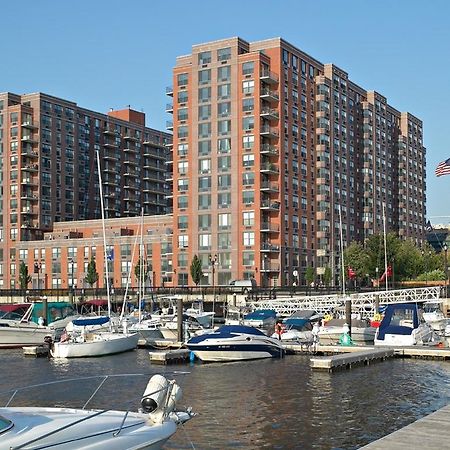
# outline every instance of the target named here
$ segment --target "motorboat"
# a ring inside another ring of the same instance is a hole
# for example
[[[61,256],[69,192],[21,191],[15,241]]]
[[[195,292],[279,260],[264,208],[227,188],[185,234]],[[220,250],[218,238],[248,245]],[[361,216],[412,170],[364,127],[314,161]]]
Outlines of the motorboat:
[[[188,315],[184,313],[182,316],[183,324],[183,332],[184,340],[188,340],[192,336],[201,334],[210,330],[204,328],[200,322],[194,317]],[[175,317],[169,320],[162,321],[162,326],[160,327],[160,331],[162,334],[164,339],[173,340],[178,340],[178,319],[176,315]]]
[[[266,335],[257,328],[243,325],[224,325],[214,331],[190,338],[186,345],[201,360],[205,362],[218,362],[280,357],[284,356],[284,348],[279,340],[273,338]]]
[[[423,319],[422,312],[416,303],[406,303],[402,304],[394,304],[388,305],[384,313],[384,316],[379,326],[376,330],[375,345],[386,346],[407,346],[437,343],[436,336],[432,327]]]
[[[198,300],[193,301],[190,307],[185,310],[185,314],[194,318],[200,323],[202,327],[207,328],[213,328],[214,324],[214,318],[215,312],[208,312],[204,311],[203,302],[201,299],[196,299]]]
[[[337,319],[333,318],[320,327],[318,334],[320,344],[335,344],[339,343],[342,336],[349,328],[346,322],[346,319]],[[368,320],[360,319],[351,319],[351,327],[350,332],[351,340],[356,344],[362,345],[366,344],[373,345],[376,331],[376,328],[371,326],[370,322]]]
[[[48,336],[53,336],[54,332],[52,328],[38,324],[30,319],[34,304],[0,305],[0,348],[15,348],[19,347],[40,345],[44,343],[44,339]]]
[[[276,321],[277,314],[275,310],[267,309],[258,309],[245,315],[243,319],[243,325],[257,328],[264,331],[269,334],[272,334]]]
[[[5,449],[43,449],[54,448],[59,450],[86,449],[105,450],[160,449],[175,432],[179,426],[194,416],[190,409],[183,411],[177,409],[177,403],[181,399],[182,391],[176,382],[158,374],[151,376],[141,400],[141,407],[137,412],[108,409],[87,409],[88,404],[92,401],[93,394],[82,408],[78,409],[56,403],[59,407],[37,406],[20,406],[10,406],[18,392],[25,389],[15,390],[9,399],[6,407],[0,408],[0,448]],[[91,383],[93,378],[102,378],[94,394],[101,388],[107,379],[115,376],[85,377],[81,381]],[[54,381],[39,386],[49,391],[61,381]],[[69,389],[73,389],[74,379],[64,381]]]
[[[64,333],[59,342],[54,342],[51,348],[51,355],[55,358],[68,358],[91,357],[102,356],[119,353],[132,350],[136,348],[138,343],[139,337],[138,333],[128,333],[126,326],[121,332],[113,330],[107,331],[97,331],[89,332],[85,328],[103,324],[109,319],[106,317],[79,318],[73,321],[74,327],[73,331]]]
[[[442,301],[427,301],[423,303],[423,318],[435,331],[442,332],[444,331],[447,324],[447,319],[444,314],[442,309],[443,303]]]
[[[139,336],[139,341],[143,341],[142,344],[145,345],[153,345],[155,340],[163,338],[163,334],[161,332],[162,323],[160,318],[155,318],[151,316],[146,318],[145,318],[139,322],[131,323],[128,329],[131,332],[137,333]]]
[[[237,306],[229,305],[226,307],[225,316],[225,325],[241,325],[243,324],[244,316],[250,312],[247,307],[243,307]]]
[[[294,341],[304,343],[312,343],[314,340],[314,336],[312,332],[313,328],[311,321],[305,318],[290,317],[282,321],[279,329],[272,334],[272,338],[280,339],[282,341]]]

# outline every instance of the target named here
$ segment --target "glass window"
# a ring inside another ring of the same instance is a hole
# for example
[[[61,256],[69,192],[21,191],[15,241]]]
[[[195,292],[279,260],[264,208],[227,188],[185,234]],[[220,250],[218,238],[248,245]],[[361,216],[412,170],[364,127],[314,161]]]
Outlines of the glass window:
[[[209,159],[200,159],[199,162],[199,173],[210,173],[211,171],[211,160]]]
[[[178,103],[187,103],[188,99],[188,92],[186,91],[179,91],[177,95],[178,101]]]
[[[246,112],[253,111],[254,109],[254,98],[244,98],[243,101],[243,111]]]
[[[249,117],[244,117],[242,121],[243,129],[245,131],[250,131],[254,129],[255,122],[253,116],[247,116]]]
[[[200,88],[198,91],[199,96],[198,97],[199,102],[207,102],[211,100],[211,87],[203,87],[205,88]]]
[[[211,51],[206,51],[198,54],[198,64],[200,65],[207,64],[211,63]]]
[[[222,117],[225,117],[230,115],[231,113],[231,102],[223,102],[218,104],[218,115]]]
[[[242,261],[243,265],[248,266],[253,266],[254,264],[254,252],[244,251],[242,254]]]
[[[231,226],[231,214],[229,213],[222,213],[218,214],[218,221],[219,229],[229,229]]]
[[[198,236],[199,242],[199,249],[202,250],[209,250],[211,247],[211,235],[209,234],[199,234],[199,238]]]
[[[254,136],[252,135],[246,135],[248,136],[243,136],[242,141],[243,139],[243,148],[250,149],[248,148],[253,148],[254,142]]]
[[[211,177],[209,176],[202,176],[204,177],[199,177],[198,182],[198,187],[199,191],[210,191],[211,187]]]
[[[181,175],[186,175],[188,171],[188,161],[181,161],[179,162],[178,163],[178,174]]]
[[[222,81],[229,81],[231,78],[231,66],[224,66],[218,68],[217,77],[219,82]]]
[[[178,190],[179,192],[183,191],[187,191],[189,187],[189,180],[187,179],[179,179],[177,182]]]
[[[231,97],[231,84],[224,84],[218,86],[218,98],[219,100],[223,99],[227,99]]]
[[[218,50],[217,53],[217,57],[218,61],[220,61],[229,60],[231,57],[231,47],[226,47],[228,48],[223,48]]]
[[[211,70],[209,69],[205,70],[202,70],[198,72],[198,83],[201,84],[209,84],[211,80]]]
[[[198,225],[199,229],[207,229],[211,227],[211,215],[209,214],[200,214],[198,217]]]
[[[220,138],[222,139],[218,139],[218,152],[221,153],[229,153],[231,149],[231,139],[229,138]]]
[[[250,81],[243,81],[242,85],[243,87],[243,93],[246,94],[252,94],[254,91],[254,81],[252,80],[248,80]]]
[[[218,233],[218,247],[221,249],[230,249],[231,247],[231,233]]]
[[[244,191],[243,192],[243,203],[248,205],[254,203],[254,191],[252,190],[246,190]]]
[[[223,193],[219,193],[218,196],[218,207],[221,208],[229,207],[231,204],[231,193],[227,192]]]
[[[178,155],[181,156],[187,156],[188,152],[188,144],[178,144]]]
[[[254,238],[255,233],[253,231],[249,232],[245,231],[247,232],[243,232],[243,245],[246,246],[253,246],[255,242],[255,236]]]
[[[254,154],[244,154],[242,158],[243,166],[246,167],[250,167],[254,165]]]
[[[231,174],[228,174],[224,175],[218,175],[218,189],[227,189],[231,187]]]
[[[178,248],[188,248],[188,241],[189,243],[188,235],[179,235],[178,238]]]
[[[186,195],[182,195],[177,198],[177,202],[178,208],[183,209],[187,208],[188,206],[188,198]]]
[[[201,120],[207,120],[210,118],[211,114],[211,105],[209,104],[207,105],[202,105],[198,107],[198,119]]]
[[[188,216],[183,215],[179,215],[181,216],[178,216],[178,229],[186,229],[188,226]]]
[[[222,135],[231,133],[231,121],[229,120],[219,120],[217,126],[218,124],[218,134]]]
[[[178,120],[183,121],[188,119],[188,109],[186,108],[179,108],[177,112],[177,116]]]
[[[188,84],[188,74],[186,73],[181,73],[183,74],[178,74],[177,79],[178,86],[184,86]]]
[[[221,171],[226,171],[230,169],[231,167],[231,156],[222,156],[218,157],[218,170]]]
[[[249,227],[254,226],[255,212],[253,211],[244,211],[243,214],[243,225]]]
[[[211,205],[211,194],[200,194],[198,197],[198,208],[201,209],[210,209]]]
[[[242,181],[244,185],[253,185],[255,177],[254,172],[244,172],[242,175]]]
[[[198,146],[198,153],[200,156],[203,155],[209,155],[211,152],[211,141],[207,140],[209,141],[199,141]]]
[[[242,67],[242,71],[243,75],[246,75],[253,74],[254,70],[254,62],[252,61],[248,62],[243,63]]]
[[[211,133],[211,123],[209,122],[204,122],[206,123],[202,123],[198,124],[198,134],[199,138],[201,138],[210,137]]]
[[[179,126],[177,132],[178,139],[179,138],[184,138],[188,137],[188,127],[186,126]]]

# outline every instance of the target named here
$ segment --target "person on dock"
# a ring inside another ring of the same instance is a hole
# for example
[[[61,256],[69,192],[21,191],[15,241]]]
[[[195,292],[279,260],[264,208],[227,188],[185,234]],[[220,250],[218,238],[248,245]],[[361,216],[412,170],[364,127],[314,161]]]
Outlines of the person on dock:
[[[277,333],[279,341],[280,340],[282,339],[281,336],[283,334],[284,330],[284,326],[281,321],[278,321],[275,326],[275,332]]]

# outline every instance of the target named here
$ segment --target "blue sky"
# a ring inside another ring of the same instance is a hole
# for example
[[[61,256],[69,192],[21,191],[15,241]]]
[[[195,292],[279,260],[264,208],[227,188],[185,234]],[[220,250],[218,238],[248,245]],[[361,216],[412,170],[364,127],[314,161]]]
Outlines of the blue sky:
[[[436,178],[433,171],[439,162],[450,157],[450,143],[448,106],[450,102],[450,2],[443,0],[424,1],[412,0],[277,0],[218,1],[96,0],[23,0],[19,2],[3,2],[0,10],[1,28],[0,50],[6,64],[0,69],[0,91],[23,93],[40,91],[77,102],[80,106],[104,112],[128,106],[147,112],[147,126],[164,129],[166,120],[171,119],[165,113],[165,87],[171,84],[171,72],[177,56],[189,53],[193,44],[234,36],[250,41],[280,36],[324,63],[332,62],[349,73],[349,77],[365,89],[376,90],[387,97],[389,103],[401,111],[409,111],[424,121],[424,141],[427,148],[427,199],[428,215],[434,223],[450,223],[450,214],[450,176]]]

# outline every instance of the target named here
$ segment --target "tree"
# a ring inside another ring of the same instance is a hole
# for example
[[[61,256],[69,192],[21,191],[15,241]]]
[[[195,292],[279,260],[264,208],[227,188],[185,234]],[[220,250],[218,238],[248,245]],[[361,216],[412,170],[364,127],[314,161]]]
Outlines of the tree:
[[[31,277],[28,272],[28,268],[25,263],[21,261],[19,269],[19,284],[21,289],[27,289],[28,285],[31,281]]]
[[[149,271],[149,266],[144,266],[145,263],[142,258],[139,258],[135,266],[134,273],[137,280],[139,284],[139,282],[141,274],[141,264],[143,267],[142,266],[143,275],[143,282],[145,283],[148,277]]]
[[[202,269],[202,265],[201,261],[198,257],[196,253],[192,260],[190,268],[190,272],[192,279],[196,286],[198,286],[203,275]]]
[[[309,291],[312,283],[313,283],[315,276],[315,272],[313,267],[310,266],[306,268],[305,279],[308,287],[308,291]]]
[[[91,289],[93,285],[98,281],[99,277],[98,273],[96,269],[96,263],[94,257],[91,257],[91,259],[87,267],[87,271],[85,279],[85,281],[90,285]]]
[[[345,274],[346,278],[348,278],[348,272],[349,266],[356,274],[356,278],[360,279],[365,277],[368,272],[369,268],[369,259],[367,254],[364,250],[364,248],[362,244],[358,242],[352,242],[347,248],[344,252]]]
[[[328,266],[326,267],[322,277],[324,284],[327,288],[328,292],[329,290],[332,279],[332,272],[330,267]]]

